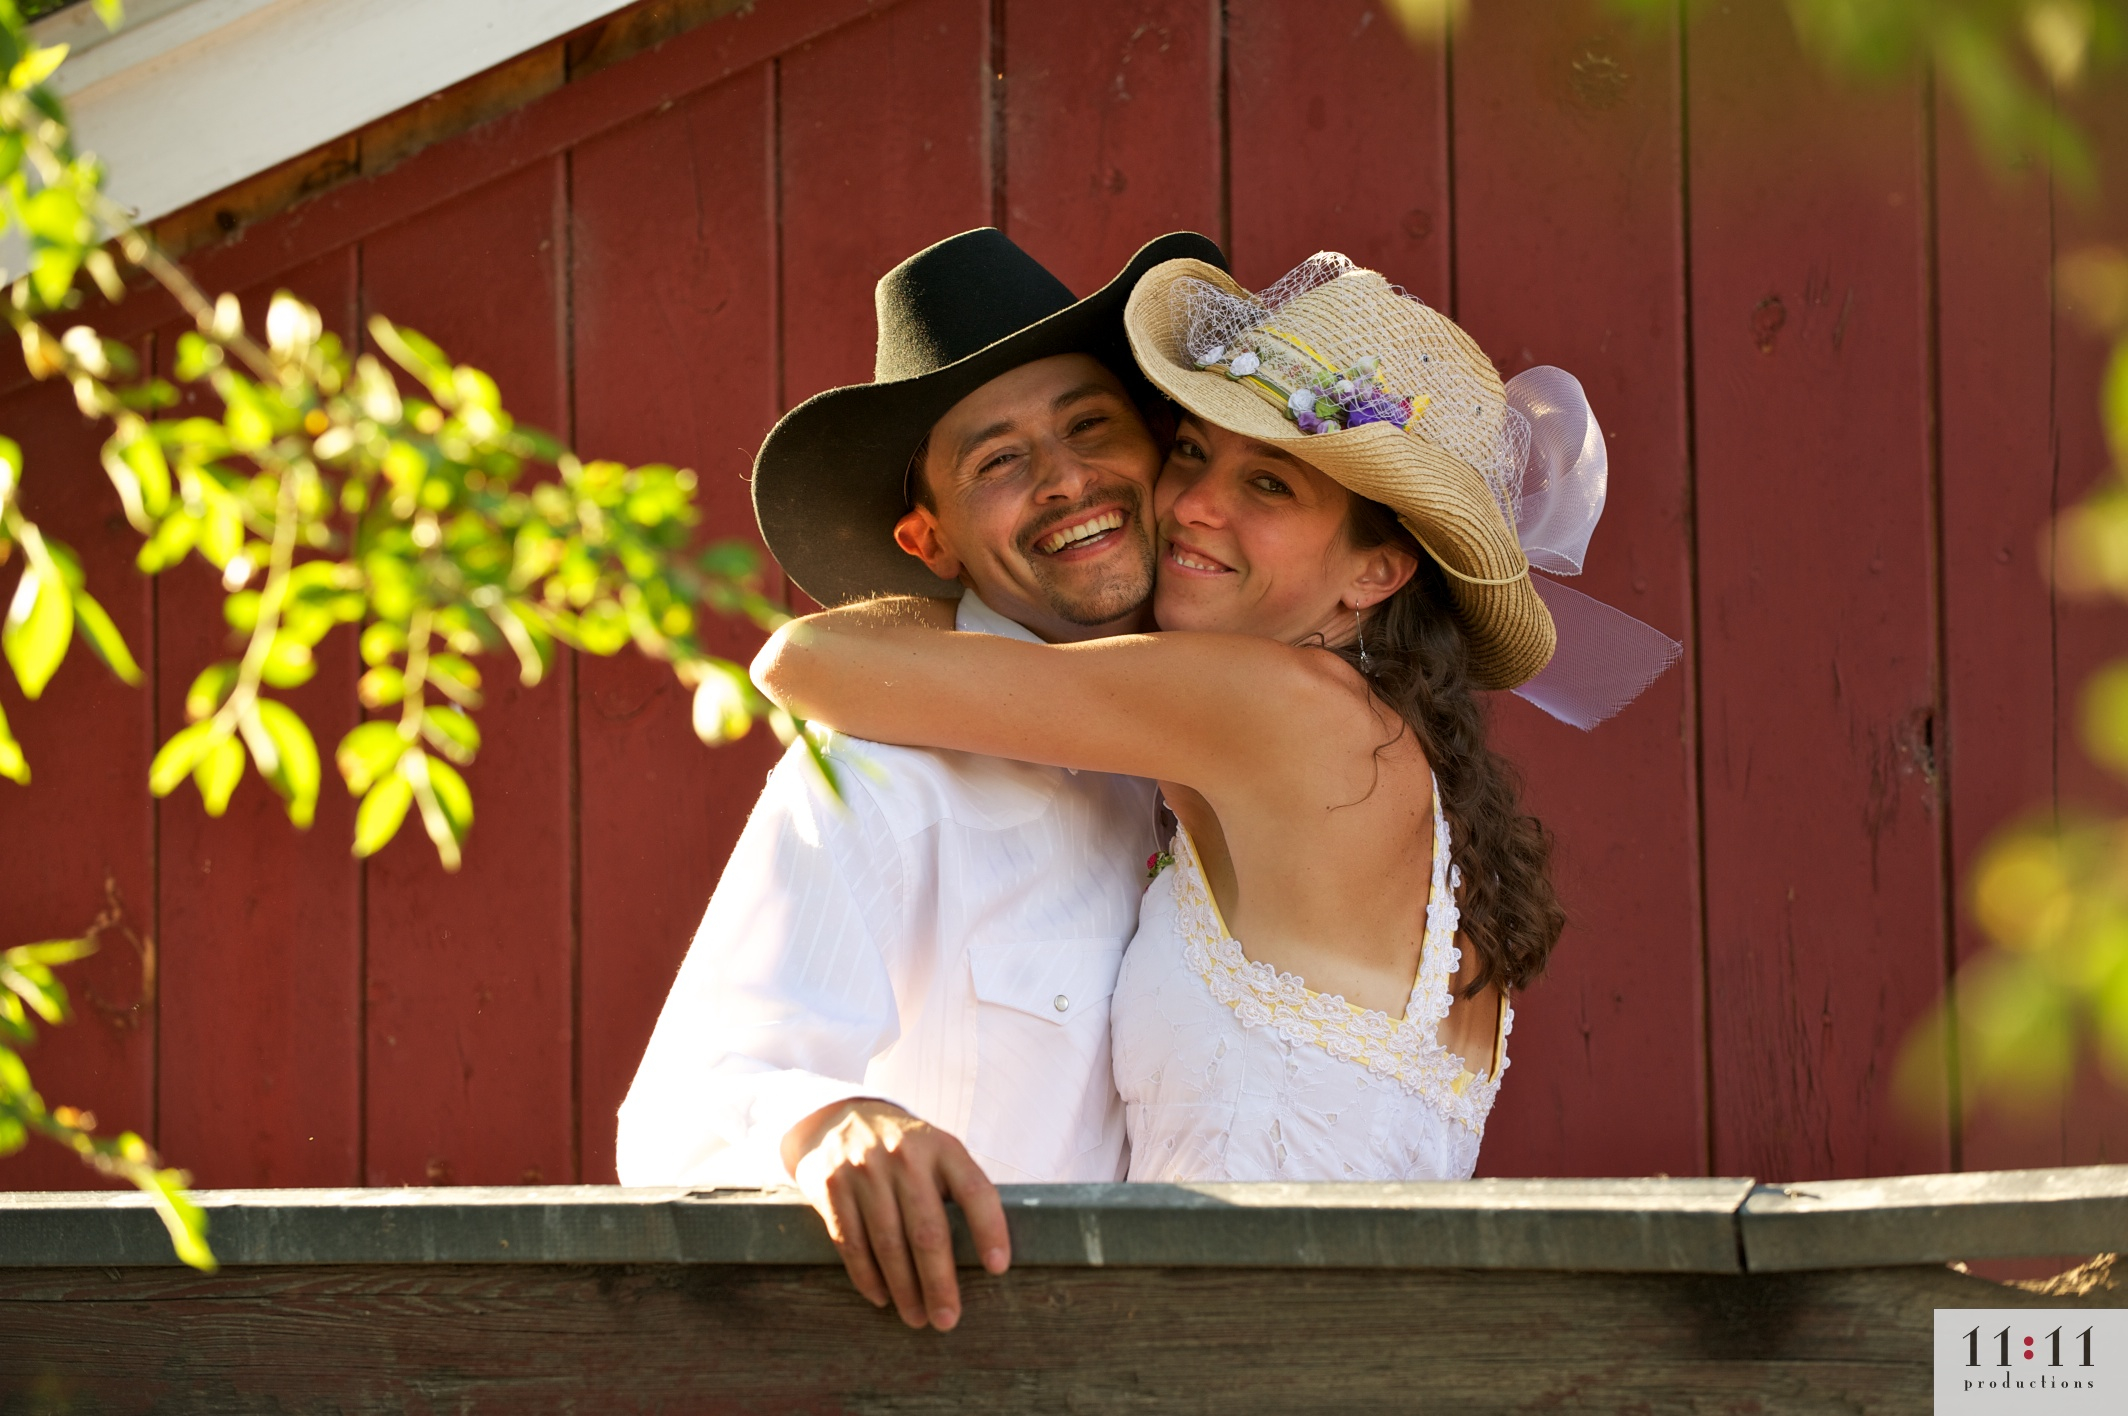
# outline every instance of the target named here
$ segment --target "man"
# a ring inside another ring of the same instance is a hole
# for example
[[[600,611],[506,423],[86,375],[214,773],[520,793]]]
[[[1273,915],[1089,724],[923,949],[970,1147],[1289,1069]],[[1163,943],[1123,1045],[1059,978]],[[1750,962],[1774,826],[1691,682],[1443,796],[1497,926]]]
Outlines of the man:
[[[1154,844],[1152,787],[1142,781],[835,738],[827,748],[845,804],[839,807],[811,773],[801,744],[776,767],[717,888],[620,1114],[619,1176],[627,1184],[798,1184],[824,1220],[859,1291],[912,1326],[953,1327],[960,1312],[944,1199],[960,1203],[985,1268],[1003,1271],[1010,1247],[993,1182],[1112,1181],[1125,1175],[1123,1121],[1110,1070],[1107,1008]],[[885,592],[960,596],[959,629],[1065,642],[1140,628],[1153,578],[1152,484],[1162,455],[1129,391],[1138,380],[1121,334],[1121,310],[1139,276],[1159,262],[1187,255],[1225,264],[1213,242],[1183,233],[1149,243],[1106,288],[1082,302],[995,229],[958,235],[910,258],[878,283],[876,381],[824,393],[789,413],[765,441],[754,470],[756,513],[767,545],[800,588],[828,605]]]

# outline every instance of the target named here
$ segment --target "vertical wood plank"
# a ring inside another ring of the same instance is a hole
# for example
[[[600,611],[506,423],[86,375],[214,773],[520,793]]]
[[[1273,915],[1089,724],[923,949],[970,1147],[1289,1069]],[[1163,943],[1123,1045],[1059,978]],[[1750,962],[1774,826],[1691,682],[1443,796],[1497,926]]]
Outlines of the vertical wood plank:
[[[990,185],[985,159],[988,117],[989,9],[981,0],[908,0],[790,51],[780,61],[780,120],[784,402],[790,406],[825,388],[869,380],[874,352],[873,286],[905,257],[947,236],[991,222]]]
[[[1902,1037],[1938,995],[1946,976],[1937,783],[1930,379],[1922,109],[1912,85],[1860,92],[1802,59],[1780,6],[1701,9],[1688,34],[1692,273],[1707,914],[1715,1172],[1794,1178],[1939,1170],[1951,1159],[1943,1125],[1906,1123],[1891,1098],[1890,1077]]]
[[[1477,9],[1455,43],[1456,307],[1459,317],[1508,377],[1535,364],[1556,364],[1580,378],[1609,440],[1611,495],[1577,588],[1688,641],[1691,595],[1681,142],[1675,33],[1641,28],[1585,0],[1500,0]],[[1555,877],[1572,919],[1547,978],[1517,1001],[1514,1068],[1488,1132],[1484,1164],[1490,1174],[1700,1173],[1706,1162],[1697,822],[1688,659],[1619,716],[1585,735],[1504,694],[1494,704],[1497,743],[1525,773],[1528,805],[1558,836]]]
[[[2083,747],[2083,695],[2094,671],[2121,658],[2128,643],[2128,606],[2108,600],[2061,599],[2056,604],[2055,728],[2057,800],[2066,813],[2128,815],[2128,787],[2115,772],[2094,762]],[[2056,504],[2071,506],[2114,474],[2099,409],[2100,389],[2110,349],[2069,306],[2054,325]],[[2128,224],[2128,97],[2117,83],[2091,87],[2081,99],[2063,106],[2087,136],[2097,161],[2096,188],[2089,195],[2055,191],[2055,255],[2063,257],[2093,244],[2119,245]],[[2128,1098],[2087,1056],[2074,1093],[2060,1106],[2032,1119],[2032,1126],[2051,1132],[2049,1149],[2058,1144],[2065,1164],[2128,1159]]]
[[[33,771],[28,787],[0,780],[0,947],[81,934],[106,907],[107,887],[115,890],[141,950],[152,951],[156,937],[153,803],[146,786],[155,737],[154,701],[147,687],[129,688],[112,676],[77,634],[61,668],[34,704],[24,701],[10,670],[0,666],[0,700]],[[151,684],[156,669],[152,585],[132,565],[139,542],[100,466],[98,450],[107,430],[82,418],[64,384],[38,384],[0,400],[0,430],[21,444],[25,465],[20,497],[25,514],[81,557],[88,590],[110,614]],[[41,1041],[24,1055],[47,1102],[90,1108],[106,1133],[129,1129],[155,1140],[156,1003],[150,954],[138,951],[121,928],[103,935],[99,954],[61,971],[76,1012],[71,1024],[41,1030]],[[27,1149],[0,1161],[0,1185],[10,1189],[87,1188],[102,1183],[70,1153],[33,1138]],[[0,594],[13,595],[22,562],[18,553],[0,573]]]
[[[777,417],[774,285],[774,70],[766,63],[658,115],[578,148],[572,158],[576,403],[579,442],[586,456],[675,463],[698,471],[699,541],[737,536],[756,541],[747,483],[751,453]],[[578,698],[581,783],[580,1121],[585,1182],[613,1183],[615,1117],[706,901],[778,749],[773,735],[759,727],[740,744],[708,749],[692,733],[690,697],[666,666],[630,654],[581,660]],[[745,663],[762,637],[744,621],[724,621],[704,635],[709,647]]]
[[[1444,309],[1450,308],[1446,49],[1440,45],[1412,46],[1380,0],[1329,0],[1301,7],[1275,0],[1227,0],[1227,114],[1235,136],[1230,167],[1230,259],[1238,279],[1258,290],[1319,249],[1338,250]],[[1484,23],[1497,33],[1505,29],[1489,12]]]
[[[477,812],[462,871],[447,875],[415,820],[368,865],[366,1183],[555,1183],[573,1179],[572,1014],[573,868],[570,772],[570,657],[565,653],[538,687],[520,687],[512,661],[483,659],[482,753],[466,774]],[[497,379],[507,407],[521,420],[567,435],[563,288],[565,167],[558,159],[534,165],[364,241],[364,310],[398,318]]]
[[[1005,0],[1005,153],[1007,232],[1082,296],[1109,281],[1144,242],[1168,231],[1195,230],[1220,240],[1222,233],[1220,98],[1221,15],[1218,0],[1094,0],[1063,6],[1043,0]]]
[[[189,783],[159,805],[162,1031],[160,1104],[163,1144],[208,1188],[360,1184],[360,866],[352,856],[354,804],[329,765],[313,826],[301,832],[288,821],[282,800],[250,769],[221,819],[208,818]],[[157,609],[161,669],[154,692],[166,734],[185,721],[183,701],[192,677],[211,663],[241,654],[242,642],[222,622],[222,587],[214,569],[196,557],[160,577]],[[342,628],[317,646],[318,676],[296,690],[273,692],[305,717],[328,764],[339,739],[357,723],[355,634]],[[355,339],[355,255],[352,247],[243,294],[247,327],[260,330],[273,292],[285,287],[318,307],[330,330]],[[219,415],[219,404],[195,390],[172,416]],[[178,330],[161,339],[166,375]]]

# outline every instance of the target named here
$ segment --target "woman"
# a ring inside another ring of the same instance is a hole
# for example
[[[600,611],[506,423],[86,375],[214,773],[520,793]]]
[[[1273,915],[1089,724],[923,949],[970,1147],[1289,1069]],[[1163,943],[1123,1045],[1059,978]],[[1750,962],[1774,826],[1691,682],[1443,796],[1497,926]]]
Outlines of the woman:
[[[1489,362],[1454,324],[1340,257],[1323,256],[1258,297],[1194,260],[1159,265],[1136,287],[1125,320],[1140,367],[1182,410],[1153,504],[1161,539],[1155,617],[1165,632],[1053,646],[953,632],[946,602],[887,601],[808,617],[778,632],[755,665],[763,689],[796,711],[862,737],[1157,778],[1180,827],[1150,886],[1112,1001],[1116,1077],[1128,1111],[1132,1180],[1468,1178],[1504,1065],[1511,993],[1538,976],[1564,922],[1547,873],[1548,835],[1517,807],[1514,774],[1488,747],[1476,689],[1521,685],[1551,658],[1555,632],[1508,517],[1528,435]]]

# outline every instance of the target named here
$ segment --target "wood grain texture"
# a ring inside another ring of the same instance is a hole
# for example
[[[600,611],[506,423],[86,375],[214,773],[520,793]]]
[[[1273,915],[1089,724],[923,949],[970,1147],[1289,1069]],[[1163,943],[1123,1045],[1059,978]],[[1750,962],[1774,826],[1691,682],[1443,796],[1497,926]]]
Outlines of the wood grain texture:
[[[1815,75],[1777,6],[1704,10],[1688,30],[1692,277],[1701,702],[1714,1167],[1796,1179],[1945,1168],[1950,1154],[1943,1119],[1907,1121],[1891,1102],[1890,1074],[1904,1035],[1937,997],[1946,978],[1937,767],[1929,335],[1923,116],[1913,84],[1862,90]]]
[[[1231,235],[1228,252],[1238,279],[1253,289],[1262,288],[1319,249],[1339,250],[1442,308],[1449,308],[1450,225],[1446,49],[1410,46],[1380,0],[1344,0],[1298,7],[1275,0],[1232,0],[1226,7],[1226,113],[1238,136],[1230,165]],[[1307,200],[1295,201],[1295,174],[1305,174]]]
[[[34,776],[27,787],[0,780],[0,947],[57,937],[79,937],[117,895],[125,927],[104,934],[99,953],[62,971],[76,1019],[60,1028],[41,1028],[41,1042],[24,1056],[46,1101],[91,1109],[107,1132],[130,1128],[154,1139],[157,1003],[152,991],[156,920],[154,807],[146,786],[157,726],[151,694],[122,684],[97,660],[77,631],[64,663],[35,703],[24,701],[11,669],[0,665],[0,699]],[[157,669],[153,624],[154,586],[132,566],[138,542],[99,463],[104,430],[83,420],[64,384],[40,384],[0,400],[0,427],[21,446],[24,463],[20,495],[24,513],[81,558],[88,591],[106,609],[150,682]],[[10,1188],[87,1188],[101,1183],[70,1153],[34,1140],[28,1149],[0,1161],[0,1184]],[[14,596],[22,562],[19,554],[0,570],[0,595]],[[143,339],[138,352],[152,357],[152,342]]]
[[[2120,660],[2128,640],[2128,604],[2062,596],[2056,605],[2055,672],[2057,799],[2066,814],[2128,814],[2128,786],[2118,774],[2094,762],[2084,747],[2085,687],[2096,669]],[[2095,336],[2080,310],[2066,304],[2054,326],[2054,420],[2057,452],[2055,493],[2060,506],[2073,505],[2114,474],[2099,410],[2101,381],[2111,351],[2107,341]],[[2128,105],[2116,92],[2064,106],[2089,138],[2097,158],[2097,191],[2083,195],[2059,190],[2055,197],[2055,251],[2062,258],[2096,244],[2117,246],[2128,227]],[[2057,1137],[2061,1157],[2071,1163],[2128,1159],[2128,1094],[2086,1046],[2076,1088],[2062,1105],[2029,1120]],[[2005,1125],[2025,1120],[2011,1115]]]
[[[756,538],[747,482],[752,453],[778,414],[774,290],[774,73],[765,63],[662,113],[581,147],[572,154],[574,346],[578,440],[587,456],[678,463],[698,472],[699,539]],[[778,748],[765,726],[741,744],[709,749],[691,731],[691,697],[667,666],[630,655],[580,661],[578,712],[583,831],[580,999],[583,1179],[613,1182],[615,1116],[708,897]],[[745,663],[762,637],[744,621],[711,622],[708,647]]]
[[[466,772],[477,812],[462,871],[446,875],[415,819],[368,864],[366,1184],[566,1181],[575,1178],[573,1073],[574,805],[571,794],[571,657],[565,650],[540,686],[521,687],[513,659],[483,658],[482,754]],[[363,242],[364,311],[403,319],[459,359],[491,373],[514,417],[568,436],[564,280],[567,233],[563,163],[554,161],[527,168]]]
[[[1005,231],[1082,296],[1111,280],[1135,251],[1160,233],[1191,230],[1222,239],[1220,5],[1214,0],[1095,0],[1067,6],[1036,0],[1005,0]]]
[[[222,818],[208,818],[190,782],[159,805],[160,952],[163,1008],[160,1084],[162,1145],[203,1184],[342,1185],[360,1181],[361,865],[352,857],[354,803],[330,763],[339,739],[361,720],[354,689],[359,665],[353,630],[340,629],[317,646],[318,676],[295,690],[269,692],[303,715],[327,764],[314,824],[304,832],[289,823],[282,800],[250,768]],[[197,557],[158,578],[158,644],[163,668],[154,690],[165,736],[186,722],[183,699],[193,676],[213,663],[241,655],[243,642],[222,621],[223,589],[215,569]],[[318,307],[328,326],[346,340],[356,337],[356,264],[351,248],[292,274],[284,286]],[[247,291],[242,301],[248,328],[259,331],[277,285]],[[171,416],[219,415],[218,404],[195,390]],[[175,328],[159,344],[174,350]]]
[[[43,1410],[61,1393],[70,1412],[251,1411],[580,1412],[591,1389],[606,1412],[1321,1411],[1741,1413],[1927,1412],[1931,1325],[1934,1306],[2097,1306],[2084,1300],[2038,1297],[1938,1268],[1736,1278],[1539,1274],[1017,1269],[1001,1278],[970,1278],[964,1323],[953,1334],[912,1333],[859,1300],[834,1268],[444,1268],[414,1270],[237,1270],[212,1278],[83,1270],[0,1276],[0,1305],[13,1340],[0,1358],[0,1412]]]
[[[783,401],[788,407],[823,389],[870,379],[874,353],[873,286],[890,268],[926,245],[990,221],[990,180],[985,157],[988,116],[983,77],[990,50],[988,6],[979,0],[909,0],[792,50],[779,61]]]
[[[1611,489],[1577,587],[1683,640],[1691,639],[1691,489],[1684,373],[1686,329],[1678,74],[1674,32],[1638,28],[1597,3],[1513,0],[1480,9],[1455,47],[1457,312],[1506,376],[1540,363],[1560,366],[1580,379],[1608,439]],[[1489,1126],[1483,1165],[1490,1174],[1702,1173],[1707,1165],[1690,657],[1616,718],[1585,734],[1546,717],[1518,699],[1496,696],[1495,741],[1526,777],[1526,803],[1556,834],[1555,878],[1571,919],[1546,978],[1517,1000],[1513,1072]]]

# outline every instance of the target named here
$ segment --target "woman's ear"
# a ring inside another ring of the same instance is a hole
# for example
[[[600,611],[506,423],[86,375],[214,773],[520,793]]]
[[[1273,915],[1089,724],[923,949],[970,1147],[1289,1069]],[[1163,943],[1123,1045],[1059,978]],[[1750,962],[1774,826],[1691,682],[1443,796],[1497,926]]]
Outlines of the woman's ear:
[[[1393,542],[1362,551],[1359,571],[1350,582],[1344,597],[1345,606],[1355,612],[1366,609],[1387,599],[1404,586],[1416,572],[1417,558],[1406,548]]]
[[[935,576],[948,581],[958,580],[962,571],[962,562],[947,547],[935,514],[927,507],[919,506],[912,509],[895,523],[894,533],[896,544],[907,553],[919,559]]]

